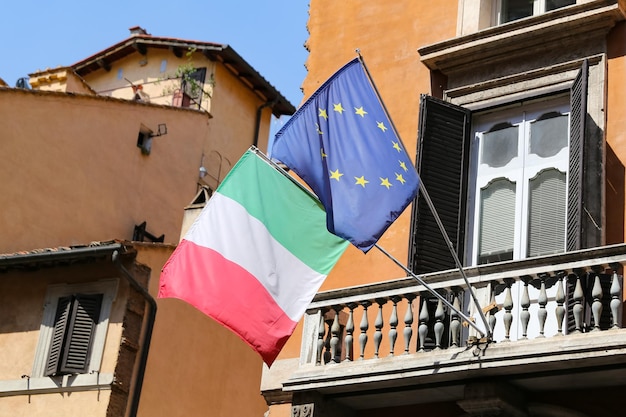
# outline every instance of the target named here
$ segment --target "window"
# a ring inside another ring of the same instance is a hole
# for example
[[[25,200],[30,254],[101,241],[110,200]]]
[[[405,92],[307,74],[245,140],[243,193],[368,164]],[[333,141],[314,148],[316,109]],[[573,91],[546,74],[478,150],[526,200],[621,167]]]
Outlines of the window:
[[[33,370],[31,377],[54,376],[69,374],[82,374],[99,370],[102,357],[111,308],[117,291],[117,279],[99,281],[94,283],[70,285],[65,284],[49,286],[45,299],[43,316]]]
[[[83,373],[88,369],[89,361],[89,356],[93,342],[93,338],[96,326],[98,324],[102,301],[102,294],[75,294],[61,298],[58,301],[54,322],[53,335],[44,376],[53,376],[71,373]]]
[[[196,104],[198,109],[200,107],[204,93],[204,86],[206,75],[206,67],[193,69],[193,71],[183,75],[183,78],[181,82],[181,89],[187,96],[191,98],[192,102]]]
[[[468,243],[468,264],[480,264],[565,252],[566,188],[566,179],[568,167],[569,101],[553,100],[523,106],[504,112],[493,113],[486,117],[472,119],[475,126],[471,154],[471,159],[468,218],[473,224],[474,233]]]
[[[576,0],[500,0],[498,14],[499,18],[498,21],[500,24],[509,22],[523,18],[548,12],[560,8],[571,5],[576,4]]]
[[[149,155],[151,151],[151,147],[152,139],[153,135],[151,130],[142,125],[138,134],[137,143],[137,147],[140,148],[142,155]]]
[[[490,110],[490,114],[473,114],[470,110],[427,96],[421,96],[417,163],[422,182],[427,189],[446,231],[460,258],[470,265],[523,258],[596,246],[601,242],[601,178],[597,150],[603,148],[596,141],[602,141],[602,135],[585,137],[587,81],[587,65],[586,60],[564,101],[544,97],[532,104],[510,103],[508,110]],[[436,222],[423,198],[419,198],[413,209],[413,228],[411,236],[411,265],[414,272],[423,273],[454,269],[455,264]]]

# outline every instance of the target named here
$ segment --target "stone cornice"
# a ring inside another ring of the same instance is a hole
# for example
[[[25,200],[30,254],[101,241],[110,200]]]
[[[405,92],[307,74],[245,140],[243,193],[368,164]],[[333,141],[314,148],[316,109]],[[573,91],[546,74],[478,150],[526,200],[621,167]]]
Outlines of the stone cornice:
[[[471,34],[447,40],[420,48],[418,52],[423,63],[432,70],[438,70],[446,74],[463,69],[467,70],[467,66],[496,64],[508,60],[513,56],[519,57],[525,54],[536,54],[537,49],[550,45],[560,48],[565,48],[572,44],[578,43],[581,37],[587,39],[604,35],[618,22],[626,18],[623,2],[614,0],[600,0],[556,10],[542,15],[524,19],[493,27]]]

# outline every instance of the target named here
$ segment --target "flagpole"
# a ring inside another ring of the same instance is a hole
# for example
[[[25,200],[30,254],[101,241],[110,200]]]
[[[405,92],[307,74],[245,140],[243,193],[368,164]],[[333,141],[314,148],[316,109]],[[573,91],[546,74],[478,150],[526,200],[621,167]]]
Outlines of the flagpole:
[[[418,276],[411,271],[404,265],[400,261],[395,258],[388,252],[377,244],[373,245],[416,280],[430,292],[440,300],[453,311],[457,313],[462,318],[472,327],[476,329],[481,335],[485,336],[485,332],[481,329],[468,317],[462,312],[455,307],[446,299],[440,294],[433,289]],[[319,201],[318,197],[315,194],[305,187],[284,169],[261,151],[253,145],[249,148],[252,151],[290,180],[301,189],[314,198]]]
[[[444,304],[466,321],[466,322],[483,336],[487,336],[484,331],[475,324],[472,319],[468,317],[451,304],[448,300],[427,284],[424,280],[414,273],[388,252],[381,247],[377,244],[373,245],[389,258],[423,286]],[[471,292],[471,286],[470,289]]]
[[[291,175],[282,167],[275,162],[268,156],[255,146],[251,145],[249,149],[253,152],[260,157],[271,166],[279,171],[282,175],[286,177],[293,183],[313,198],[319,202],[319,198],[312,191],[307,188],[295,178]]]
[[[491,337],[492,333],[486,317],[474,292],[471,286],[460,261],[452,243],[434,206],[424,185],[420,178],[419,186],[424,197],[433,215],[458,269],[470,291],[471,296],[485,327],[487,334],[479,330],[483,336]],[[356,51],[359,61],[363,67],[373,89],[388,119],[392,129],[401,143],[406,153],[406,148],[402,142],[402,140],[391,118],[374,82],[362,57],[358,48]],[[414,274],[393,258],[391,259],[400,265],[415,278]]]

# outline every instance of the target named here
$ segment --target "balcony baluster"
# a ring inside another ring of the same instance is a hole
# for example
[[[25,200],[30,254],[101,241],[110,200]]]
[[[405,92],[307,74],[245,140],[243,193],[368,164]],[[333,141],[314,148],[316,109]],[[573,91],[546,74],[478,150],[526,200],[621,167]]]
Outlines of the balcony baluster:
[[[575,287],[574,291],[573,298],[574,305],[572,309],[572,313],[574,317],[575,326],[574,333],[578,333],[582,332],[583,314],[583,307],[582,302],[584,294],[582,287],[580,274],[575,274]]]
[[[426,297],[421,297],[422,301],[419,316],[419,325],[418,329],[419,347],[418,352],[425,352],[425,343],[428,332],[429,315],[427,305],[427,301]]]
[[[325,342],[324,343],[325,329],[325,317],[324,311],[320,311],[320,317],[318,329],[318,336],[316,350],[316,365],[321,365],[323,354],[323,350]]]
[[[452,304],[455,310],[450,312],[451,316],[450,330],[451,338],[451,347],[459,347],[460,345],[459,341],[460,337],[460,331],[461,327],[460,318],[456,311],[460,311],[460,305],[459,296],[458,292],[453,292],[453,302]]]
[[[363,311],[361,320],[360,324],[360,328],[361,332],[359,336],[360,354],[360,359],[363,360],[364,356],[365,348],[368,340],[368,336],[367,334],[369,327],[368,314],[367,310],[371,303],[371,302],[366,300],[360,303],[363,307]]]
[[[331,361],[334,363],[339,363],[340,361],[341,352],[339,349],[339,336],[341,329],[339,321],[339,317],[341,309],[340,305],[333,307],[335,314],[333,319],[333,323],[331,327],[330,349]]]
[[[600,320],[603,308],[602,301],[603,293],[599,274],[593,272],[592,276],[594,277],[594,283],[592,291],[592,296],[593,300],[592,305],[592,312],[594,324],[594,331],[600,331]]]
[[[529,314],[530,300],[529,291],[528,287],[531,277],[525,276],[520,278],[524,284],[520,305],[522,308],[520,315],[520,319],[522,327],[522,335],[520,339],[527,339],[528,330],[528,326],[530,321],[530,312]]]
[[[344,361],[352,361],[353,343],[354,320],[353,319],[354,310],[358,305],[355,303],[348,303],[347,306],[349,310],[348,320],[345,328],[346,332],[345,341],[345,357]]]
[[[397,328],[398,322],[397,308],[397,304],[402,298],[398,296],[392,296],[391,300],[393,304],[392,311],[389,322],[390,327],[389,334],[389,339],[390,351],[389,356],[394,356],[395,345],[397,338]]]
[[[410,343],[412,338],[413,332],[412,325],[414,320],[413,313],[412,302],[415,297],[416,296],[412,294],[408,294],[404,297],[407,299],[407,309],[404,318],[405,327],[403,332],[404,336],[405,348],[405,354],[410,354]]]
[[[537,313],[537,316],[539,324],[539,338],[545,338],[545,325],[548,313],[547,312],[546,307],[548,299],[546,288],[546,281],[548,278],[548,274],[540,274],[539,280],[540,292],[537,301],[539,305],[539,309]]]
[[[445,312],[443,302],[439,298],[435,314],[435,322],[434,326],[435,340],[435,349],[438,350],[442,348],[442,342],[443,334],[445,327],[444,322],[445,316]]]
[[[505,337],[504,342],[510,342],[510,332],[513,318],[512,311],[514,305],[513,302],[511,290],[511,287],[514,282],[514,280],[510,278],[504,280],[506,285],[505,294],[505,299],[503,305],[505,311],[503,319],[504,324],[505,328]]]
[[[564,272],[558,272],[558,280],[556,298],[557,306],[555,310],[555,314],[557,322],[557,332],[556,336],[563,336],[563,323],[565,316],[565,309],[564,305],[565,299],[565,293],[563,284]]]
[[[612,322],[612,329],[616,329],[619,328],[619,322],[618,318],[619,310],[621,303],[620,297],[622,294],[622,290],[617,272],[617,267],[620,265],[612,265],[613,270],[611,287],[610,288],[611,299],[610,303]]]
[[[377,315],[375,322],[374,345],[375,350],[374,355],[375,358],[379,358],[379,353],[380,345],[382,341],[382,329],[384,325],[383,314],[383,306],[387,300],[379,298],[375,300],[379,307]]]

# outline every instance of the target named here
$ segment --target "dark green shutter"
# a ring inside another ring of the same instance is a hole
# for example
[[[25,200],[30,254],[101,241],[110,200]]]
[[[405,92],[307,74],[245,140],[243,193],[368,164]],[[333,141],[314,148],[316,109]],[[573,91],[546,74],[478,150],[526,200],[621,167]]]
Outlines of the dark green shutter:
[[[63,297],[58,300],[58,303],[54,322],[55,324],[47,362],[44,374],[46,376],[57,374],[63,351],[66,331],[68,325],[71,308],[72,296],[68,297]]]
[[[456,249],[458,257],[463,260],[469,156],[469,138],[471,123],[471,111],[426,95],[422,95],[420,105],[419,133],[417,155],[417,168],[422,184],[427,190],[443,224],[447,234]],[[418,201],[413,207],[413,215],[410,249],[410,262],[414,272],[424,273],[456,268],[453,258],[432,213],[423,197],[419,196]]]
[[[568,200],[567,237],[566,249],[569,251],[581,249],[582,218],[583,172],[583,144],[585,135],[587,85],[587,75],[588,69],[587,62],[585,61],[571,88],[571,93],[570,97],[571,103],[570,130],[569,161]]]
[[[51,347],[45,375],[52,375],[74,373],[83,373],[88,370],[91,348],[96,326],[98,322],[103,298],[102,294],[84,295],[79,294],[69,297],[60,298],[55,319],[55,325]]]
[[[570,147],[570,156],[568,190],[567,247],[568,251],[595,247],[602,244],[602,203],[604,158],[603,133],[587,115],[587,94],[588,64],[586,59],[571,88]]]

